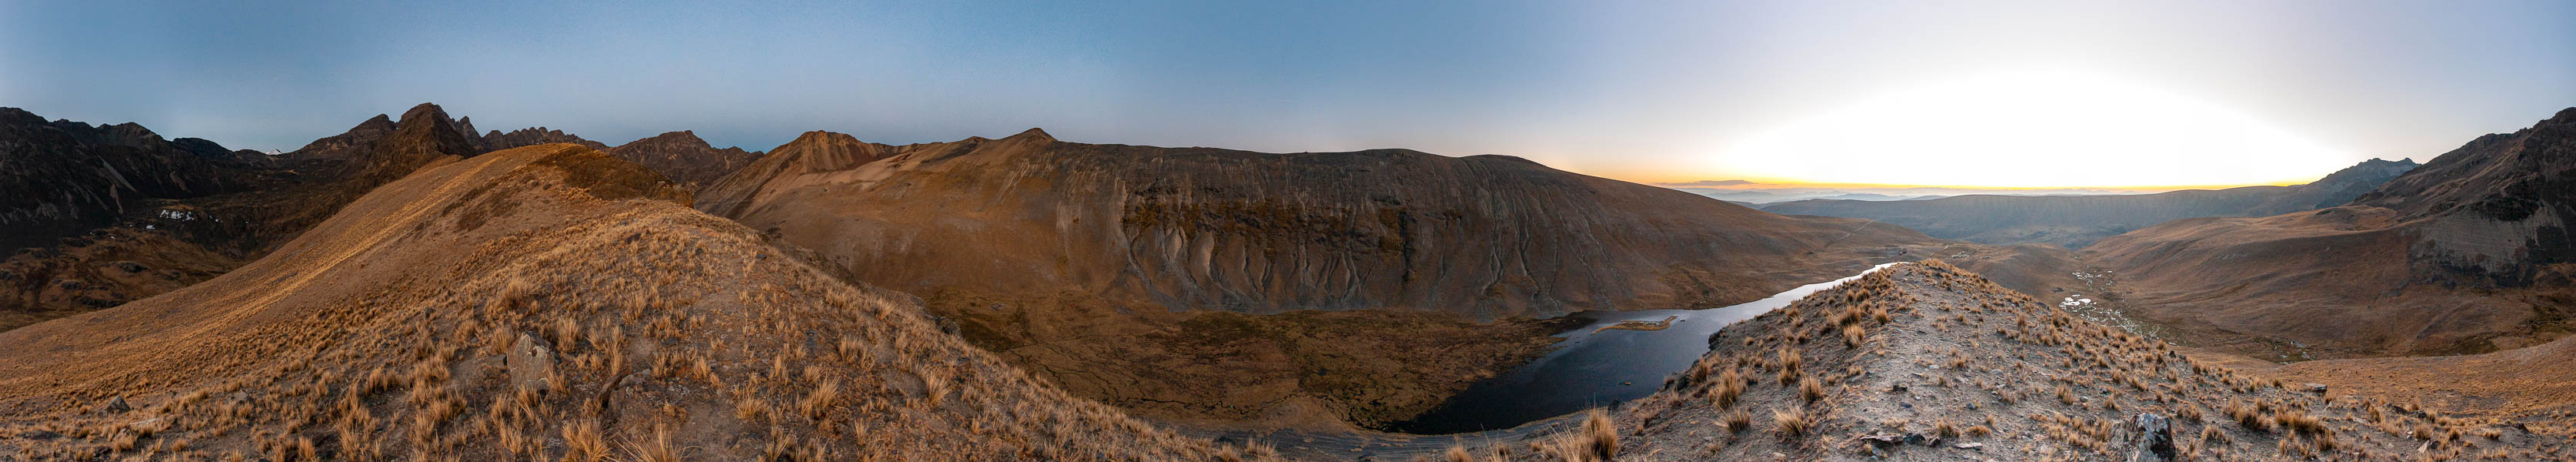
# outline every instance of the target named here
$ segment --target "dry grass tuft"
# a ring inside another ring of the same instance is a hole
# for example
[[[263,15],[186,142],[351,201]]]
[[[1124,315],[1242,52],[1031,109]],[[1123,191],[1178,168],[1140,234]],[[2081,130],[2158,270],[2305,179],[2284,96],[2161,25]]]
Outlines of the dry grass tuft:
[[[1805,436],[1813,423],[1806,411],[1800,408],[1791,408],[1781,409],[1773,411],[1773,422],[1782,437],[1792,439]]]
[[[1747,380],[1739,374],[1731,365],[1727,370],[1719,375],[1717,381],[1713,386],[1712,400],[1715,407],[1721,409],[1731,408],[1738,402],[1746,386]]]
[[[1612,460],[1619,452],[1619,434],[1605,411],[1600,409],[1594,409],[1588,413],[1583,425],[1584,445],[1588,454],[1598,460]]]

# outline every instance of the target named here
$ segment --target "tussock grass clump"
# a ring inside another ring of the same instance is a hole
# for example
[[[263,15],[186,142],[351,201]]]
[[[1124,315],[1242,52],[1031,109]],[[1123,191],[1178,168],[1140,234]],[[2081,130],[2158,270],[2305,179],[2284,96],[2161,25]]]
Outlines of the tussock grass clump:
[[[1793,439],[1805,436],[1814,423],[1804,408],[1792,407],[1774,410],[1772,416],[1775,427],[1783,438]]]
[[[1590,456],[1598,460],[1612,460],[1619,452],[1619,434],[1606,412],[1597,408],[1589,412],[1583,424],[1584,447]]]
[[[1777,352],[1778,357],[1777,366],[1779,370],[1778,375],[1779,384],[1785,386],[1791,385],[1797,382],[1802,376],[1800,368],[1803,360],[1801,355],[1796,349],[1783,346]]]
[[[1734,368],[1730,367],[1718,376],[1717,380],[1711,387],[1712,404],[1717,408],[1722,409],[1731,408],[1739,401],[1746,386],[1748,380],[1740,375]]]
[[[1738,408],[1726,414],[1721,422],[1721,426],[1730,433],[1739,433],[1750,428],[1752,424],[1752,415],[1744,409]]]

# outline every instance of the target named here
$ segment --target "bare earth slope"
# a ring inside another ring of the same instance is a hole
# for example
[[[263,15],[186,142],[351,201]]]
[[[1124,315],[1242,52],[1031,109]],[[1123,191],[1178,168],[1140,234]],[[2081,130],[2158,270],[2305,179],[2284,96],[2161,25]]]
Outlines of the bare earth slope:
[[[2341,395],[2331,399],[2271,379],[2196,360],[2162,343],[2087,322],[1943,263],[1928,262],[1888,268],[1723,330],[1711,339],[1713,349],[1696,367],[1669,380],[1663,392],[1617,408],[1578,431],[1463,451],[1475,456],[1508,451],[1509,460],[1600,460],[1614,452],[1616,460],[2037,460],[2562,460],[2573,456],[2566,431],[2486,419],[2455,418],[2366,396]],[[2167,431],[2143,423],[2162,420]]]
[[[2100,239],[2176,219],[2199,217],[2264,216],[2338,206],[2415,167],[2411,159],[2396,162],[2373,159],[2337,172],[2310,184],[2287,186],[2256,186],[2214,190],[2190,190],[2138,195],[2033,196],[1971,195],[1915,201],[1805,200],[1767,205],[1762,210],[1784,214],[1815,215],[1874,219],[1915,229],[1936,237],[1999,245],[2022,244],[2048,244],[2076,250]]]
[[[1409,418],[1498,369],[1523,362],[1552,342],[1550,323],[1529,318],[1578,311],[1722,306],[1857,272],[1874,263],[1912,258],[1939,242],[1908,230],[1851,219],[1781,217],[1682,192],[1568,173],[1507,156],[1446,157],[1405,150],[1277,154],[1227,150],[1068,143],[1034,129],[1008,138],[894,146],[861,142],[847,135],[812,131],[701,192],[695,205],[811,251],[853,279],[925,296],[932,311],[955,321],[969,339],[1082,394],[1158,417],[1205,423],[1252,420],[1299,426],[1371,425]]]
[[[935,328],[907,296],[846,284],[761,242],[747,229],[667,201],[676,195],[659,175],[577,145],[556,143],[444,162],[377,190],[266,258],[204,283],[114,308],[0,333],[0,452],[45,460],[149,458],[256,460],[597,460],[603,457],[643,460],[1203,460],[1241,456],[1235,448],[1174,436],[1044,385]]]
[[[2116,274],[2131,313],[2200,337],[2197,343],[2270,358],[2284,348],[2314,357],[2396,354],[2477,353],[2544,343],[2569,332],[2576,284],[2576,242],[2567,241],[2566,223],[2576,215],[2576,108],[2514,134],[2489,135],[2441,156],[2342,207],[2268,217],[2178,220],[2104,240],[2084,250],[2092,264]]]

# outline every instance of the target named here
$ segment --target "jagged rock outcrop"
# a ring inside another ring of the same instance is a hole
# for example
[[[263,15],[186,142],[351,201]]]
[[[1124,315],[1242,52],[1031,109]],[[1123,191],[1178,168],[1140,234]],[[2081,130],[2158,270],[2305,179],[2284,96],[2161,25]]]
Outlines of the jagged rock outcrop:
[[[551,143],[566,143],[577,144],[597,150],[608,150],[609,146],[558,130],[541,127],[529,127],[507,132],[494,131],[473,137],[471,142],[479,151],[486,152]],[[470,122],[459,122],[465,133],[472,133]]]
[[[2031,196],[1969,195],[1914,201],[1877,201],[1816,199],[1769,204],[1761,209],[1780,214],[1833,216],[1872,219],[1917,229],[1931,236],[2000,245],[2047,244],[2077,250],[2100,239],[2179,218],[2264,216],[2338,206],[2416,166],[2414,162],[2373,159],[2344,169],[2309,184],[2289,186],[2257,186],[2210,190],[2189,190],[2137,195]]]
[[[2131,312],[2181,329],[2219,347],[2271,355],[2297,354],[2319,357],[2390,354],[2474,353],[2546,342],[2569,330],[2576,292],[2576,250],[2565,225],[2576,216],[2576,108],[2515,133],[2487,135],[2433,159],[2340,207],[2265,217],[2178,220],[2103,240],[2083,251],[2092,264],[2116,273]]]
[[[716,149],[690,131],[675,131],[633,141],[605,150],[609,155],[635,163],[663,174],[682,186],[693,190],[712,183],[731,173],[749,165],[762,156],[761,152],[744,150],[737,147]]]

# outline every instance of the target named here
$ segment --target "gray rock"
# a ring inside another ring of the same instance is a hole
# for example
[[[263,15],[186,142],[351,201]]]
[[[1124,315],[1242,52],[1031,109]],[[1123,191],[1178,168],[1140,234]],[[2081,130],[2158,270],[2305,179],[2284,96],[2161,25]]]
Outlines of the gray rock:
[[[103,409],[107,412],[112,413],[124,413],[132,410],[129,404],[120,397],[112,397],[105,405]]]
[[[508,368],[510,381],[519,388],[544,390],[552,387],[546,381],[554,372],[556,365],[555,351],[548,342],[523,332],[519,336],[504,361]]]
[[[2303,385],[2305,390],[2315,393],[2326,393],[2328,390],[2328,385],[2319,383],[2307,383]]]
[[[2128,460],[2132,462],[2159,462],[2176,460],[2176,451],[2172,437],[2173,431],[2170,418],[2156,414],[2142,413],[2137,416],[2137,423],[2139,431],[2133,446],[2137,449]]]

